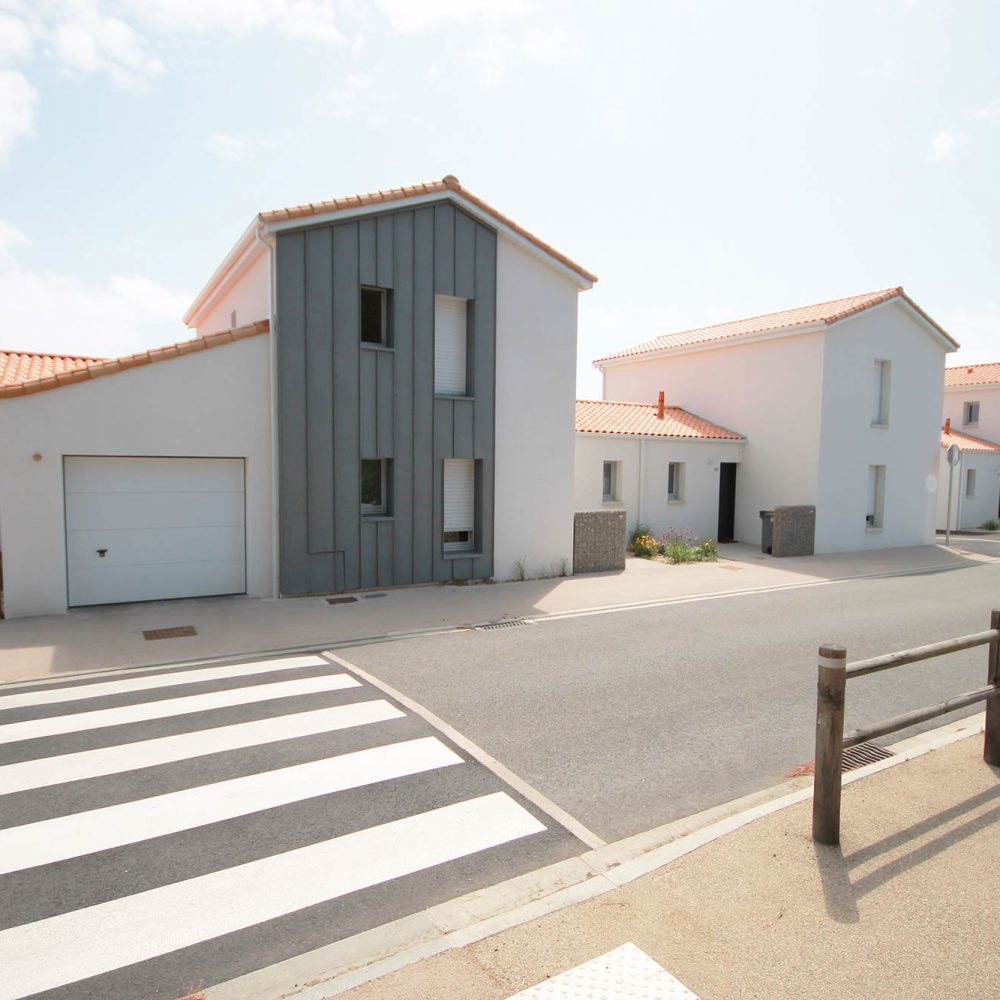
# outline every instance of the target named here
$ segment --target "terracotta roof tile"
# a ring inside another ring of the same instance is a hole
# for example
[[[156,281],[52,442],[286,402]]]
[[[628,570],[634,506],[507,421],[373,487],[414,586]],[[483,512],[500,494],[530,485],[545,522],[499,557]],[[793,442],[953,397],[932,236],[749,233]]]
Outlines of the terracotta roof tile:
[[[941,448],[947,448],[954,444],[964,451],[977,452],[1000,452],[1000,444],[953,430],[947,432],[942,429],[941,436]]]
[[[987,363],[945,368],[945,386],[949,388],[1000,383],[1000,362]]]
[[[378,204],[389,203],[425,195],[455,193],[522,237],[590,282],[597,282],[597,277],[463,187],[454,175],[447,175],[442,180],[338,198],[262,212],[259,218],[266,223],[283,222]]]
[[[735,340],[772,332],[819,324],[830,325],[848,317],[898,297],[915,309],[951,343],[958,345],[906,295],[901,286],[806,306],[660,336],[654,339],[596,359],[595,364],[693,345],[726,340]]]
[[[681,408],[673,406],[666,406],[663,419],[657,418],[657,405],[628,402],[592,400],[576,400],[576,432],[583,433],[635,435],[705,440],[744,440],[744,436],[733,431],[714,424]]]
[[[26,355],[0,351],[0,398],[25,396],[142,366],[167,360],[252,337],[269,331],[269,322],[265,320],[240,327],[122,357],[109,359],[77,358],[62,358],[50,355]],[[7,358],[26,358],[45,359],[40,363],[19,367]],[[8,370],[15,373],[14,380],[6,380]],[[60,367],[56,362],[68,363]],[[23,373],[22,377],[16,378],[18,373]],[[77,362],[74,367],[68,362]]]
[[[105,359],[24,352],[0,351],[0,388],[57,375],[62,373],[103,363]]]

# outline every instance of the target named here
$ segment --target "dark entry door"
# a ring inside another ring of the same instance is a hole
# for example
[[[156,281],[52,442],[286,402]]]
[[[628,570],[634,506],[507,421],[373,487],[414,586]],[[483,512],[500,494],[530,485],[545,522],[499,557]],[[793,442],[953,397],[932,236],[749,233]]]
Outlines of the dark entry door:
[[[720,466],[720,486],[719,501],[718,542],[723,543],[735,541],[735,510],[737,463],[722,462]]]

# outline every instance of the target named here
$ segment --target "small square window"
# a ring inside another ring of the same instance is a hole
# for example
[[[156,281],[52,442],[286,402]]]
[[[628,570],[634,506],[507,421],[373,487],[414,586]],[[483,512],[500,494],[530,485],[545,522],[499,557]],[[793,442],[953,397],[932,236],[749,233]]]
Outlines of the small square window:
[[[670,462],[668,465],[668,501],[679,502],[684,499],[684,463]]]
[[[389,327],[388,291],[380,288],[362,287],[360,311],[361,341],[365,343],[384,345],[389,346]]]
[[[384,459],[361,459],[361,507],[363,515],[383,515],[388,513],[389,505],[389,461]]]
[[[980,404],[977,400],[964,403],[963,422],[965,426],[975,426],[979,424]]]

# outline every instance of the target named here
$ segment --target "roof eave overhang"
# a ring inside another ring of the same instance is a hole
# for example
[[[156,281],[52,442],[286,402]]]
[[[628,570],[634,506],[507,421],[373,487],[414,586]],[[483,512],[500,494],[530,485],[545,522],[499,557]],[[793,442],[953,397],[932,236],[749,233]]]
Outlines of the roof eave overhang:
[[[945,348],[946,353],[951,353],[959,350],[960,346],[949,334],[904,293],[902,293],[833,321],[827,325],[833,327],[886,307],[895,305],[900,307],[937,342]]]
[[[641,434],[629,434],[606,431],[591,431],[575,429],[577,435],[592,437],[602,437],[620,440],[635,440],[658,441],[680,443],[742,445],[747,444],[747,438],[692,437],[679,435]]]
[[[996,389],[1000,388],[1000,382],[982,382],[978,383],[968,383],[960,385],[952,385],[954,386],[945,385],[945,392],[958,392],[970,390],[978,391],[984,389]]]
[[[229,288],[244,275],[249,268],[266,249],[257,237],[260,217],[256,215],[252,221],[206,283],[183,315],[182,320],[189,327],[198,325],[204,315]]]

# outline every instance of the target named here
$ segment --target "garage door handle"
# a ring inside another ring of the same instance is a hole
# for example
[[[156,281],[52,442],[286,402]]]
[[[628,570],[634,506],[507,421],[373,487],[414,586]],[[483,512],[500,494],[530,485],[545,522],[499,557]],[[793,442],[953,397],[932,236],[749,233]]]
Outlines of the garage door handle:
[[[104,558],[109,550],[105,548],[101,548],[96,550],[99,557]]]

